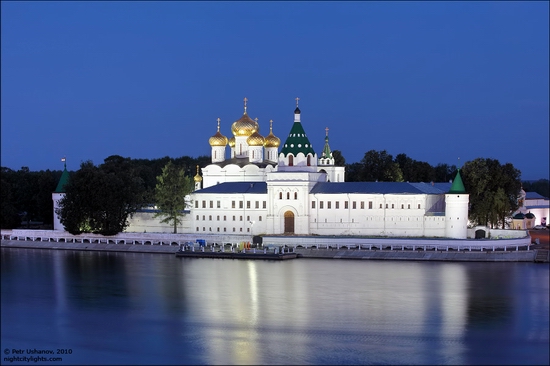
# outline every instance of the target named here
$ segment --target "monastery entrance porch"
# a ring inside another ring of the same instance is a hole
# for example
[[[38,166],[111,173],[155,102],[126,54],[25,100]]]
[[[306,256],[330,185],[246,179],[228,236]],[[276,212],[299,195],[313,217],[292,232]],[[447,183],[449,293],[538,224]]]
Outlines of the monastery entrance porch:
[[[291,211],[286,211],[284,214],[284,233],[287,234],[294,234],[295,229],[294,228],[294,213]]]

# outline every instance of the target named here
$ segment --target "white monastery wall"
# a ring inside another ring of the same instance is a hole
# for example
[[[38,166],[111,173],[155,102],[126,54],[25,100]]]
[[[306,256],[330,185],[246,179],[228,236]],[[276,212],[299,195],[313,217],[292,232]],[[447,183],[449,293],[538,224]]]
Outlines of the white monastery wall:
[[[136,212],[129,220],[129,225],[125,231],[125,232],[146,233],[173,233],[174,230],[172,225],[160,222],[161,218],[153,218],[154,213],[150,212]],[[192,222],[190,214],[187,214],[182,217],[182,223],[177,226],[177,233],[187,233],[191,232],[191,226]]]

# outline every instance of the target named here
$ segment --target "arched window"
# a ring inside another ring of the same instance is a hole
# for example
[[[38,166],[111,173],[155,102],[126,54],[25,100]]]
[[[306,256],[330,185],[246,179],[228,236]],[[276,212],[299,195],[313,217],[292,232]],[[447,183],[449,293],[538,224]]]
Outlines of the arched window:
[[[293,155],[289,154],[288,159],[289,164],[287,165],[292,166],[293,166]]]
[[[279,199],[282,199],[282,192],[279,192]]]
[[[311,164],[311,155],[308,154],[307,159],[307,166],[310,166]]]
[[[298,197],[297,196],[297,192],[294,192],[294,198],[296,201]]]
[[[290,192],[287,192],[287,199],[290,199]]]

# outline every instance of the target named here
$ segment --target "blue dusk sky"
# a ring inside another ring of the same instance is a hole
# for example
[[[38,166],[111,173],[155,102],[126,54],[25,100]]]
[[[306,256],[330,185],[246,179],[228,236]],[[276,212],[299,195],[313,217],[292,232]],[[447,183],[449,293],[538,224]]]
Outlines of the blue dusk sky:
[[[248,99],[248,114],[259,121],[261,135],[269,134],[269,120],[273,120],[273,133],[284,141],[294,121],[295,98],[300,97],[301,121],[317,155],[321,153],[327,126],[332,150],[340,150],[348,163],[359,162],[368,150],[385,151],[394,156],[401,153],[434,166],[440,163],[460,165],[476,158],[490,158],[515,165],[524,180],[549,178],[549,2],[530,2],[303,2],[281,1],[257,2],[112,2],[104,1],[46,2],[1,2],[1,165],[16,170],[27,165],[31,171],[63,169],[62,157],[66,156],[68,169],[77,171],[82,161],[91,160],[97,165],[110,155],[150,159],[212,154],[208,139],[217,132],[217,118],[221,119],[221,133],[231,138],[231,124],[243,115],[243,97]]]

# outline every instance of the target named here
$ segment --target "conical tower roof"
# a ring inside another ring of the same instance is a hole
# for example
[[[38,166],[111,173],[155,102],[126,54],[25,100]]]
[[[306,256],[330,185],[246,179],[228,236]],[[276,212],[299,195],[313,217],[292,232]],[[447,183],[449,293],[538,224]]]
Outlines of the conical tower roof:
[[[281,151],[286,157],[288,154],[292,154],[295,156],[301,152],[306,156],[309,154],[316,155],[309,140],[304,130],[299,117],[301,112],[297,104],[295,111],[295,120],[292,127],[290,132],[285,142]]]
[[[326,132],[325,143],[321,157],[322,158],[327,159],[332,159],[332,153],[329,145],[328,130],[329,130],[327,126],[325,129]]]
[[[57,186],[54,192],[55,193],[65,193],[65,187],[69,180],[69,173],[66,168],[66,163],[65,161],[64,167],[64,171],[63,171]]]
[[[460,173],[460,169],[458,169],[457,173],[454,180],[453,181],[451,188],[448,193],[451,194],[465,194],[466,192],[464,185],[462,181]]]

